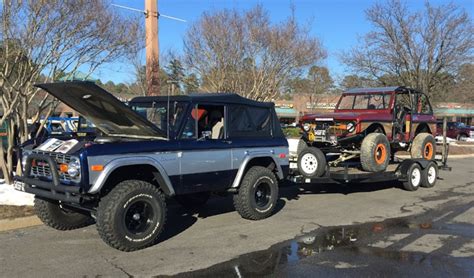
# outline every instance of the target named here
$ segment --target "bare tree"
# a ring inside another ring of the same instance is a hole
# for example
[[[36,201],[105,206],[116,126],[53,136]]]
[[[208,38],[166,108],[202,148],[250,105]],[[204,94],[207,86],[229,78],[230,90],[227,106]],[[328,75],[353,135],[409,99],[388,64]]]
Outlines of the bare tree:
[[[0,162],[4,176],[9,183],[13,166],[13,146],[28,139],[28,126],[27,119],[38,120],[41,114],[51,111],[53,102],[46,94],[42,94],[32,85],[37,82],[47,82],[53,80],[59,75],[72,75],[79,69],[89,75],[102,64],[120,59],[131,51],[139,41],[138,37],[141,33],[139,21],[129,18],[125,18],[113,12],[105,1],[95,0],[64,0],[34,1],[4,0],[1,8],[0,51],[0,89],[1,97],[0,101],[3,113],[0,119],[0,125],[6,122],[9,130],[8,135],[8,145],[6,149],[0,147]],[[34,115],[29,114],[29,108],[35,101],[37,106]]]
[[[334,82],[331,76],[327,67],[317,66],[312,66],[309,71],[308,74],[308,79],[310,80],[313,94],[317,94],[328,93],[334,86]]]
[[[346,90],[353,88],[370,87],[378,85],[377,82],[371,79],[366,78],[354,74],[354,75],[345,75],[340,83],[341,89]],[[387,85],[389,84],[385,84],[383,85]]]
[[[398,0],[388,0],[385,2],[376,4],[366,11],[367,18],[373,24],[373,30],[361,38],[360,44],[356,46],[350,51],[342,54],[342,61],[349,66],[358,74],[364,75],[370,79],[377,79],[380,83],[393,82],[392,78],[384,80],[384,76],[396,77],[397,83],[420,89],[428,94],[432,94],[445,83],[446,73],[451,74],[456,72],[461,64],[473,60],[474,34],[474,28],[470,17],[465,11],[452,3],[435,7],[426,1],[424,10],[417,12],[410,11],[406,4]]]
[[[450,89],[453,95],[455,101],[464,102],[468,102],[472,103],[474,100],[474,64],[470,63],[470,64],[462,64],[454,79],[454,84]]]
[[[309,36],[307,30],[297,23],[293,12],[287,20],[278,24],[271,24],[267,13],[261,6],[257,6],[241,14],[236,10],[226,10],[210,13],[204,13],[199,21],[192,25],[186,34],[185,43],[185,61],[190,70],[195,73],[201,82],[202,90],[218,92],[235,92],[250,98],[262,100],[270,100],[280,93],[282,87],[289,79],[299,75],[311,65],[315,64],[327,56],[319,40]]]

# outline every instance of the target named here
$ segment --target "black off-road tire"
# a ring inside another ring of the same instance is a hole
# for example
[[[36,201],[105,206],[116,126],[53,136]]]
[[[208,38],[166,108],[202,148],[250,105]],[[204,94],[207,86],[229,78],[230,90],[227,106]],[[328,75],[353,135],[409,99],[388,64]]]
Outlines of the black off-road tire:
[[[90,225],[94,223],[94,220],[91,216],[77,212],[71,211],[66,208],[62,208],[58,201],[47,200],[35,197],[34,202],[34,207],[36,214],[41,221],[46,225],[55,229],[60,230],[71,230],[76,229]]]
[[[323,152],[319,149],[314,147],[307,147],[298,154],[298,158],[297,162],[298,172],[306,178],[320,177],[325,173],[327,161],[326,162],[326,157]]]
[[[102,198],[99,204],[97,214],[97,229],[100,236],[108,245],[119,250],[128,252],[146,248],[156,243],[166,221],[166,202],[164,194],[154,185],[144,181],[136,180],[126,180],[116,185],[106,196]],[[136,226],[144,231],[133,232],[131,226]],[[135,218],[138,213],[137,219]]]
[[[421,187],[428,188],[434,187],[436,183],[438,175],[438,165],[433,161],[428,164],[426,168],[422,170],[421,183]]]
[[[386,136],[382,133],[370,133],[362,140],[360,159],[362,167],[365,171],[374,172],[380,172],[385,171],[390,161],[391,157],[391,151],[389,142]]]
[[[200,192],[198,193],[179,195],[175,196],[175,200],[182,206],[187,209],[196,209],[201,207],[206,204],[212,194],[209,192]]]
[[[433,160],[435,159],[436,151],[436,143],[435,139],[433,135],[429,133],[418,133],[420,134],[416,135],[412,143],[410,152],[412,158],[423,158],[427,160]]]
[[[409,168],[407,172],[407,180],[403,182],[403,186],[405,190],[410,191],[414,191],[418,190],[418,189],[422,183],[422,170],[419,164],[417,163],[413,163]]]
[[[233,200],[235,209],[241,216],[243,218],[251,220],[260,220],[269,217],[273,212],[279,197],[278,190],[279,192],[278,182],[273,172],[267,168],[259,166],[254,166],[248,170],[242,180],[238,193],[234,195]]]

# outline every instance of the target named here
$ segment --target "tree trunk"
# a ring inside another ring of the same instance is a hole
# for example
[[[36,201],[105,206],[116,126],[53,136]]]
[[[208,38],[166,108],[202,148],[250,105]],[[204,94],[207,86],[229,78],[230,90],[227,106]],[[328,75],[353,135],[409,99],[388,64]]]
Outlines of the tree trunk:
[[[5,152],[3,144],[2,144],[0,148],[0,167],[6,184],[11,184],[12,182],[11,176],[10,175],[8,171],[5,159]]]

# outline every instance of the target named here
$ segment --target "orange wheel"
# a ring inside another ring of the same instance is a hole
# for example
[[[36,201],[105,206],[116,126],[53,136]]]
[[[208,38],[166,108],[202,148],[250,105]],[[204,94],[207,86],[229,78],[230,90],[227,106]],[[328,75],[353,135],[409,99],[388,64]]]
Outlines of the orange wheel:
[[[385,163],[385,162],[387,155],[387,151],[385,145],[381,143],[379,143],[376,147],[374,154],[374,156],[376,163],[380,165]]]
[[[433,145],[431,142],[427,142],[424,148],[423,155],[424,158],[428,160],[431,160],[433,157],[434,150]]]

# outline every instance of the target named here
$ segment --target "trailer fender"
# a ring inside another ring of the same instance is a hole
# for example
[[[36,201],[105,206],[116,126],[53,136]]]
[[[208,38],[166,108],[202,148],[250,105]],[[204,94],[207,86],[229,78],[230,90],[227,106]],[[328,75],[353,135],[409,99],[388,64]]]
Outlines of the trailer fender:
[[[423,159],[404,159],[397,168],[396,173],[398,174],[396,175],[400,177],[400,180],[402,180],[406,179],[407,173],[412,164],[415,163],[419,164],[422,169],[422,170],[426,168],[430,162],[430,161]]]

